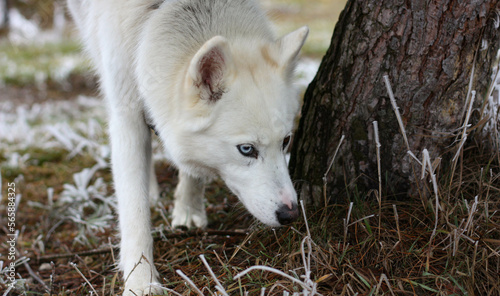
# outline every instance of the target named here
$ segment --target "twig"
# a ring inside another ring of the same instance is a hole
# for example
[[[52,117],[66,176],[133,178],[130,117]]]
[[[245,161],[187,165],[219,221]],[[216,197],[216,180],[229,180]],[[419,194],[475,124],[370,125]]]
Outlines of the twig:
[[[465,120],[463,126],[461,127],[462,131],[462,135],[459,147],[453,159],[454,163],[454,167],[455,167],[457,159],[460,153],[467,138],[467,129],[469,126],[469,122],[472,111],[472,109],[476,94],[476,91],[472,91],[472,97],[471,97],[467,111]]]
[[[265,287],[261,288],[261,291],[260,296],[265,296]]]
[[[28,263],[28,262],[30,259],[25,257],[23,257],[27,259],[23,260],[20,260],[32,278],[42,285],[47,292],[50,292],[51,289],[47,286],[43,280],[34,272]],[[16,249],[15,251],[18,257],[21,257],[21,253]],[[17,233],[16,235],[16,241],[17,239]]]
[[[332,159],[331,160],[326,172],[325,173],[323,177],[323,190],[325,207],[326,209],[327,203],[327,195],[326,191],[327,181],[327,176],[333,165],[334,161],[341,146],[345,137],[346,136],[342,135],[340,140],[337,146],[334,154]]]
[[[206,260],[203,254],[199,256],[203,263],[206,267],[209,272],[209,273],[214,280],[216,284],[216,289],[225,296],[229,296],[221,284]]]
[[[23,264],[23,265],[29,273],[32,278],[36,280],[36,281],[42,285],[47,292],[50,292],[50,289],[40,277],[35,273],[27,262],[28,261],[24,261]]]
[[[305,236],[301,243],[301,253],[303,261],[304,268],[306,281],[310,279],[310,275],[311,257],[312,248],[311,243],[311,234],[309,228],[308,222],[304,205],[303,200],[300,200],[300,202],[306,226],[307,236]],[[307,260],[306,258],[304,246],[305,242],[307,242],[308,250]]]
[[[426,271],[428,271],[430,266],[430,259],[432,246],[435,235],[436,235],[439,217],[439,208],[440,210],[439,197],[438,186],[436,177],[434,173],[434,169],[430,160],[430,157],[427,149],[422,150],[423,158],[422,162],[423,164],[422,171],[422,179],[425,175],[426,167],[429,173],[433,187],[433,189],[435,196],[435,219],[434,228],[429,241],[429,250],[427,254]]]
[[[458,161],[458,159],[460,155],[463,150],[463,147],[467,138],[467,129],[469,126],[469,122],[472,111],[473,104],[475,99],[476,93],[475,91],[471,91],[472,96],[469,100],[469,95],[468,93],[467,100],[469,104],[467,110],[466,117],[462,126],[461,140],[460,141],[459,146],[455,155],[452,160],[452,168],[451,170],[449,187],[450,189],[448,193],[448,200],[450,199],[451,191],[454,175]],[[459,185],[462,182],[458,182]],[[471,85],[468,86],[471,87]],[[469,91],[470,93],[470,88]]]
[[[399,223],[399,218],[396,206],[397,205],[393,204],[393,207],[395,218],[397,229],[399,242],[403,241],[401,239],[401,237]]]
[[[490,222],[488,221],[490,220],[488,207],[490,194],[491,185],[493,181],[493,173],[491,168],[490,171],[490,180],[488,183],[486,195],[485,194],[486,198],[484,205],[485,209],[484,210],[486,221]]]
[[[353,202],[351,202],[349,206],[347,217],[343,219],[344,225],[344,247],[345,247],[348,230],[350,217],[353,206]]]
[[[181,296],[183,295],[171,289],[167,288],[155,283],[152,283],[151,285],[159,288],[163,290],[173,294],[177,296]],[[165,279],[164,277],[164,281],[169,282]]]
[[[425,171],[425,167],[427,163],[427,165],[429,174],[430,175],[433,186],[433,190],[435,195],[435,223],[433,231],[431,237],[431,242],[436,233],[437,229],[439,208],[440,208],[439,201],[439,197],[438,186],[436,177],[434,173],[434,169],[430,161],[430,157],[427,149],[423,149],[423,161],[424,166],[422,170]]]
[[[40,263],[45,262],[49,262],[54,260],[68,258],[72,258],[78,256],[82,257],[83,256],[88,256],[105,254],[109,253],[113,251],[117,251],[120,249],[117,247],[108,247],[110,248],[105,248],[90,250],[73,253],[65,254],[53,254],[45,255],[37,257],[37,262]]]
[[[477,210],[478,200],[478,196],[476,195],[474,199],[474,201],[470,202],[473,204],[469,207],[467,207],[469,214],[467,221],[464,227],[461,232],[461,234],[468,232],[467,233],[473,232],[472,231],[472,229],[470,229],[472,224],[473,218],[473,216]]]
[[[108,243],[109,247],[111,250],[111,256],[114,264],[116,264],[115,255],[114,256],[115,250],[111,242],[111,240],[108,236]]]
[[[272,272],[282,276],[290,280],[295,283],[299,284],[301,286],[305,289],[309,289],[309,288],[306,284],[299,280],[279,270],[266,266],[256,265],[258,266],[253,266],[237,274],[234,278],[235,280],[245,275],[251,271],[254,270],[262,270]]]
[[[50,276],[50,288],[49,295],[53,295],[54,294],[53,291],[53,286],[55,278],[55,273],[56,271],[54,262],[50,262],[51,266],[52,272]]]
[[[399,107],[397,106],[396,102],[388,76],[389,75],[384,75],[383,78],[390,98],[391,104],[392,106],[397,119],[401,134],[402,134],[405,144],[407,148],[407,153],[411,156],[416,159],[414,155],[411,151],[407,137],[405,128],[403,124],[402,118],[399,111]],[[416,179],[416,171],[414,167],[412,162],[410,162],[411,167]],[[420,192],[420,188],[417,187]]]
[[[204,230],[196,229],[198,230],[193,230],[189,231],[172,233],[166,234],[164,237],[168,239],[177,238],[197,237],[198,236],[245,236],[249,234],[245,231],[241,230],[236,231],[216,230]]]
[[[90,256],[111,253],[119,251],[119,247],[113,247],[109,246],[111,247],[91,250],[82,251],[73,253],[65,254],[50,254],[36,257],[37,263],[48,262],[58,259],[71,258],[77,256]],[[238,231],[228,231],[210,230],[206,231],[200,230],[194,230],[190,231],[184,232],[166,234],[164,237],[168,239],[177,238],[182,238],[202,236],[245,236],[248,234],[246,232]],[[158,241],[159,239],[154,240]]]
[[[248,235],[247,235],[241,244],[239,244],[233,253],[228,261],[228,265],[231,262],[243,247],[253,236],[255,232],[253,232]]]
[[[307,236],[310,237],[311,237],[311,233],[310,232],[307,218],[305,209],[304,205],[303,200],[300,200],[300,204],[302,209],[304,220],[306,226]]]
[[[374,121],[373,123],[376,146],[377,167],[378,173],[378,180],[379,186],[378,193],[377,197],[379,206],[378,223],[378,235],[380,239],[381,227],[381,213],[382,191],[381,170],[380,148],[381,146],[379,138],[378,122]]]
[[[312,240],[305,208],[303,200],[300,201],[300,202],[306,226],[307,236],[305,236],[301,243],[301,253],[303,258],[305,274],[304,276],[304,282],[309,288],[308,290],[314,295],[316,292],[316,288],[317,284],[311,280],[311,267],[312,245]],[[308,254],[307,255],[307,261],[306,259],[304,245],[307,241]]]
[[[6,296],[10,294],[9,293],[13,288],[15,286],[11,285],[8,285],[8,288],[7,289],[2,296]]]
[[[383,77],[390,99],[393,109],[397,118],[401,133],[404,139],[404,141],[407,147],[407,150],[410,151],[410,148],[405,129],[403,123],[402,118],[399,111],[399,107],[397,106],[396,102],[390,83],[388,76],[389,75],[384,75]]]
[[[355,221],[349,224],[348,227],[353,225],[364,220],[371,218],[375,216],[375,214],[371,214],[371,215],[366,216]]]
[[[80,275],[90,287],[94,292],[97,296],[98,294],[92,285],[83,274],[78,268],[75,263],[71,262],[70,263],[70,264]]]
[[[102,296],[105,296],[106,278],[107,277],[103,276],[102,292]]]
[[[389,281],[387,277],[383,272],[382,275],[380,277],[379,284],[378,282],[377,288],[375,292],[375,295],[377,295],[379,294],[379,290],[382,284],[382,281],[385,281],[389,289],[389,290],[393,296],[395,295],[392,289]]]
[[[176,270],[176,273],[183,278],[190,287],[197,293],[201,296],[205,296],[204,295],[192,281],[189,277],[188,277],[180,270]]]

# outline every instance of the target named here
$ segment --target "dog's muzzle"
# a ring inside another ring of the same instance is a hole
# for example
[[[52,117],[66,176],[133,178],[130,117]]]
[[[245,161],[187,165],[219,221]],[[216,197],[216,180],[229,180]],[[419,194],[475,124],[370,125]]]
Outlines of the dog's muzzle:
[[[280,224],[282,225],[286,225],[291,223],[297,219],[299,215],[299,212],[298,207],[296,203],[294,203],[293,202],[291,210],[286,204],[281,205],[279,209],[276,212],[277,219]]]

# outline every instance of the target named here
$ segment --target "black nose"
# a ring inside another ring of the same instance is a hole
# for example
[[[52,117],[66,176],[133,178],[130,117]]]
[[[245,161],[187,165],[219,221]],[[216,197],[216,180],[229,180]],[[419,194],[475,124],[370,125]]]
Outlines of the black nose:
[[[279,209],[276,212],[277,218],[279,223],[282,225],[290,224],[291,223],[297,219],[299,215],[297,204],[293,203],[291,209],[286,205],[285,204],[281,205]]]

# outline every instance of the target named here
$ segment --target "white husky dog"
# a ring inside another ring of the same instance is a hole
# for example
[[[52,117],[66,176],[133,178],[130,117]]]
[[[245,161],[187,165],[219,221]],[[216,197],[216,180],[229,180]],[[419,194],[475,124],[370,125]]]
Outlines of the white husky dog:
[[[153,242],[150,232],[150,205],[154,205],[158,197],[158,187],[151,160],[151,135],[150,126],[154,126],[164,146],[168,159],[179,169],[180,181],[175,191],[175,201],[172,226],[205,227],[207,222],[204,204],[204,183],[218,174],[254,216],[267,225],[277,226],[289,223],[298,217],[297,197],[288,173],[284,152],[289,143],[295,117],[299,108],[298,96],[292,84],[292,75],[298,54],[308,34],[308,27],[303,27],[281,38],[276,38],[264,13],[254,0],[68,0],[68,5],[88,52],[99,75],[102,91],[106,99],[109,113],[109,131],[112,149],[112,167],[118,206],[121,241],[120,267],[124,274],[125,286],[124,295],[158,293],[162,291],[150,283],[158,283],[158,274],[153,263]]]

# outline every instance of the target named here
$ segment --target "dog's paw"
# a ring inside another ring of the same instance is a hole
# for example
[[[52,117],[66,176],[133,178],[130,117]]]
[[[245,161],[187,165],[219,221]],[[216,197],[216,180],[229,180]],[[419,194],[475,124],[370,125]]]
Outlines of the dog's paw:
[[[150,283],[143,285],[138,284],[140,285],[134,286],[131,282],[131,285],[127,284],[124,289],[123,296],[143,296],[150,295],[148,296],[159,295],[166,295],[164,290],[159,287],[157,287],[161,284],[154,282],[156,283]]]
[[[140,287],[133,287],[125,286],[125,289],[123,293],[123,296],[143,296],[150,295],[148,296],[161,295],[166,295],[164,290],[159,287],[155,286],[153,286],[148,284],[148,285]],[[153,284],[158,284],[159,286],[158,282]]]
[[[172,220],[172,227],[181,227],[183,226],[189,228],[193,227],[204,228],[207,226],[207,216],[205,210],[197,210],[187,206],[181,206],[177,204],[174,208],[172,215],[173,219]]]
[[[159,283],[156,278],[149,282],[150,275],[146,275],[145,277],[140,277],[140,275],[136,275],[138,276],[132,277],[132,276],[126,281],[124,289],[123,296],[133,296],[138,295],[136,296],[155,295],[165,295],[165,291],[161,288]]]
[[[125,281],[124,286],[123,296],[132,296],[139,295],[137,296],[154,295],[163,295],[165,294],[164,290],[160,287],[159,280],[158,281],[159,276],[156,268],[150,266],[148,260],[143,256],[140,261],[133,266],[129,266],[124,270],[131,270],[129,271],[125,271],[124,274]]]

